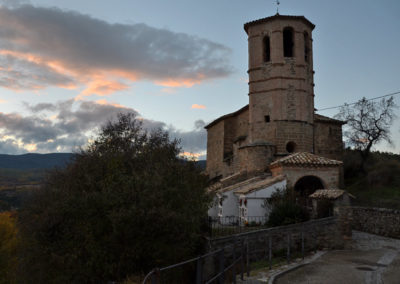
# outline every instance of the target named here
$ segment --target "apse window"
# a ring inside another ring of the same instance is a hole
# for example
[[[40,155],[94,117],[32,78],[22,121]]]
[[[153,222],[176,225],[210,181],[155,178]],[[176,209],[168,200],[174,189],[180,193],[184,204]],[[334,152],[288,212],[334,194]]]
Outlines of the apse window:
[[[264,116],[264,119],[266,123],[269,123],[270,121],[270,117],[271,116],[268,115]]]
[[[296,148],[296,143],[295,143],[292,141],[288,142],[286,145],[286,149],[288,153],[292,153],[295,152]]]
[[[288,27],[283,30],[283,37],[284,53],[284,57],[293,57],[294,45],[293,34],[294,36],[293,29],[289,27]]]

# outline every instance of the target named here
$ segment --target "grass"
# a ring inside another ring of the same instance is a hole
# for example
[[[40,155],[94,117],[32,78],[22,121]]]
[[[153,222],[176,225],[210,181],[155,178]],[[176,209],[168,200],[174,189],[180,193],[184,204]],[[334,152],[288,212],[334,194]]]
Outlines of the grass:
[[[259,225],[261,226],[229,226],[213,227],[212,230],[212,236],[213,238],[218,237],[222,237],[240,233],[242,233],[256,230],[265,229],[269,227]]]
[[[389,208],[396,209],[400,209],[400,188],[388,187],[363,188],[361,187],[351,186],[346,189],[357,198],[353,201],[353,205],[373,207]]]
[[[286,253],[286,249],[284,255],[280,254],[271,258],[271,267],[278,267],[287,264]],[[251,271],[255,271],[262,270],[269,267],[269,260],[262,260],[250,263],[250,265]],[[301,258],[302,256],[301,252],[294,252],[290,258],[292,262],[294,259]]]
[[[378,207],[383,208],[400,209],[400,187],[397,182],[387,185],[369,185],[365,178],[362,178],[357,180],[355,179],[347,181],[348,185],[345,189],[356,197],[352,204],[356,206]]]

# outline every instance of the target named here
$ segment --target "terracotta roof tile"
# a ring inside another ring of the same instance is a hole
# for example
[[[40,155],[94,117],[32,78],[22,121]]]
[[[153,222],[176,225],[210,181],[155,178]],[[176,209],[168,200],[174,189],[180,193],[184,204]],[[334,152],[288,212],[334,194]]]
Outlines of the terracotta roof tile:
[[[236,111],[222,116],[216,119],[210,123],[205,126],[204,128],[207,129],[221,121],[227,118],[236,116],[245,111],[248,110],[249,106],[250,105],[247,105]]]
[[[278,182],[284,181],[285,177],[284,175],[279,175],[275,177],[270,177],[257,182],[251,183],[244,186],[234,192],[236,194],[248,194],[255,191],[268,187]]]
[[[349,193],[346,192],[346,191],[338,189],[319,189],[321,190],[316,190],[314,193],[309,196],[309,198],[316,199],[324,199],[333,200],[337,199],[346,193],[347,194],[354,199],[355,197]]]
[[[272,168],[281,165],[286,165],[307,166],[338,166],[342,164],[342,162],[336,160],[330,159],[320,156],[306,152],[298,152],[282,158],[275,161],[270,164],[271,169]]]

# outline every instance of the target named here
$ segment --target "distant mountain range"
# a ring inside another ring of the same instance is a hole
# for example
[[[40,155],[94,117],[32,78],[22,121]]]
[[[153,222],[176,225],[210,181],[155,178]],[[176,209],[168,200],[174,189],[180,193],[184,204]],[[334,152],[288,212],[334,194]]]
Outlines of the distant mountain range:
[[[28,153],[30,154],[12,155],[0,154],[0,212],[13,209],[20,208],[25,201],[29,199],[33,191],[34,190],[43,183],[47,171],[55,167],[62,168],[74,157],[74,153],[62,153],[38,154]],[[206,163],[205,159],[197,162],[200,169],[205,169]]]
[[[28,153],[30,154],[14,155],[0,154],[0,168],[11,169],[19,169],[23,170],[34,169],[48,169],[56,167],[64,167],[69,160],[75,155],[72,153],[58,153],[44,154],[40,154]]]
[[[30,154],[14,155],[0,154],[0,168],[7,169],[17,169],[21,170],[38,169],[50,169],[56,167],[64,167],[71,159],[75,155],[72,153],[58,153],[42,154],[28,153]],[[201,160],[197,162],[201,168],[205,169],[206,164],[206,160]]]

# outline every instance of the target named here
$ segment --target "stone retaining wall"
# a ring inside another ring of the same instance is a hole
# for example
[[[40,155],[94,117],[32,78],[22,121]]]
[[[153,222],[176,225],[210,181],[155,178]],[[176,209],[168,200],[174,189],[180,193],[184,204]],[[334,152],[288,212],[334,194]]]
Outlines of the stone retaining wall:
[[[361,231],[378,235],[400,239],[400,210],[380,208],[356,207],[352,207],[352,229]]]

